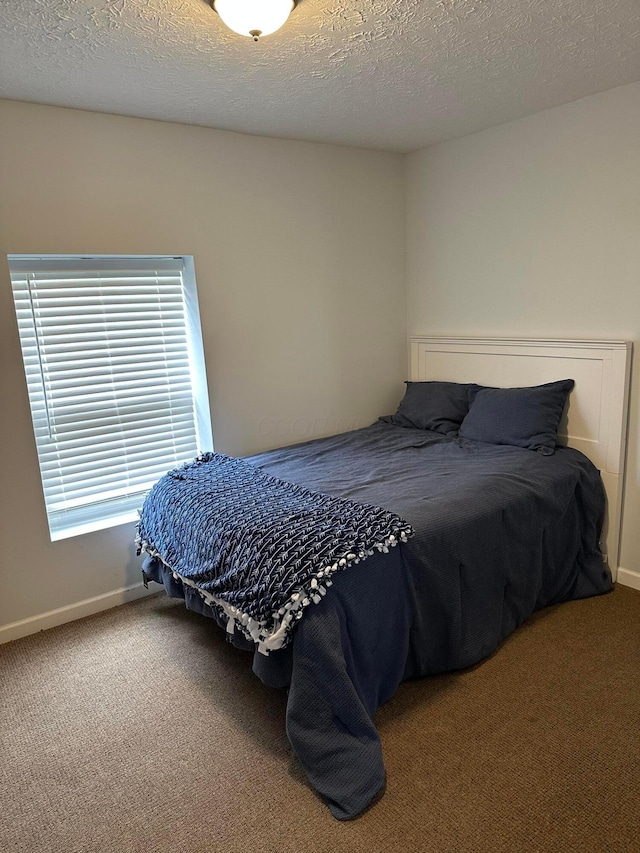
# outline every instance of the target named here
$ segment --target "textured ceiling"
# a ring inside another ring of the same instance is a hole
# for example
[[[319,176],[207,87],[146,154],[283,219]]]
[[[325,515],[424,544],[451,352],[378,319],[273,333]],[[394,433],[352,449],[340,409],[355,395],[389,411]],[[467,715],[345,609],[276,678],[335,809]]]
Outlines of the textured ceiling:
[[[229,32],[205,0],[2,0],[0,7],[0,97],[201,125],[257,134],[407,152],[640,79],[640,0],[301,0],[283,29],[257,43]]]

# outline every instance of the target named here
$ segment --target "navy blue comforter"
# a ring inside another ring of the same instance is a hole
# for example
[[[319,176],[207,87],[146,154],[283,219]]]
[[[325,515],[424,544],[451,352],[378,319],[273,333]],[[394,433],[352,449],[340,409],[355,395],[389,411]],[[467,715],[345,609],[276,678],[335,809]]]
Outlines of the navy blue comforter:
[[[408,521],[416,536],[385,554],[377,553],[334,577],[333,587],[319,603],[306,609],[288,646],[265,657],[255,651],[253,669],[265,683],[289,689],[286,732],[312,784],[338,819],[351,819],[363,811],[383,788],[385,775],[380,742],[374,723],[375,709],[392,696],[403,679],[467,667],[485,658],[535,610],[557,602],[603,593],[611,589],[611,579],[598,547],[604,512],[604,493],[598,471],[580,452],[561,447],[550,457],[519,448],[464,441],[421,430],[398,427],[380,420],[371,427],[251,457],[247,461],[273,476],[327,494],[384,508]],[[177,581],[158,559],[147,558],[144,569],[154,580],[163,581],[169,594],[184,597],[189,608],[221,620],[195,591]],[[237,643],[253,650],[250,642],[238,636]]]

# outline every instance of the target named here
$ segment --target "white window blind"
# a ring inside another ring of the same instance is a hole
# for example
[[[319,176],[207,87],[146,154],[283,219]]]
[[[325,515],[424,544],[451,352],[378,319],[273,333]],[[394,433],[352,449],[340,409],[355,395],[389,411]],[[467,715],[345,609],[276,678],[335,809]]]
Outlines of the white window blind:
[[[9,264],[49,526],[53,540],[134,520],[148,490],[166,471],[194,458],[200,451],[212,449],[211,428],[192,258],[9,256]]]

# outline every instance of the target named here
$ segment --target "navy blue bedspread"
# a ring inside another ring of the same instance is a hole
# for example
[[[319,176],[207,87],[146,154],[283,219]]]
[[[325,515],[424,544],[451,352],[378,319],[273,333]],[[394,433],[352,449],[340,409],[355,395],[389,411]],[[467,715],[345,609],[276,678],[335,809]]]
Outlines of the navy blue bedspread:
[[[519,448],[459,440],[431,432],[398,427],[380,420],[371,427],[250,457],[248,461],[272,475],[323,493],[385,508],[405,519],[415,529],[415,537],[385,554],[377,553],[335,577],[333,587],[319,604],[308,607],[288,646],[267,656],[254,652],[253,669],[266,684],[288,688],[287,735],[312,784],[338,819],[350,819],[361,813],[383,788],[385,775],[380,741],[374,723],[375,710],[394,694],[403,679],[468,667],[486,657],[535,610],[554,603],[608,592],[612,583],[598,546],[604,512],[604,493],[598,471],[580,452],[561,447],[550,457]],[[184,597],[188,608],[217,618],[196,591],[177,582],[158,560],[148,558],[144,569],[154,579],[163,582],[169,594]],[[256,648],[239,636],[236,643],[251,649]]]

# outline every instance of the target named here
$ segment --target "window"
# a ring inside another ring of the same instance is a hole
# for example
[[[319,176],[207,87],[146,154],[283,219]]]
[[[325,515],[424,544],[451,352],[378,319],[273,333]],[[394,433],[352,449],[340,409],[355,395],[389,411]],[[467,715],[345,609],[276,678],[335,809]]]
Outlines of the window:
[[[41,256],[9,255],[9,264],[51,540],[55,540],[135,520],[147,490],[165,473],[213,446],[193,261],[190,257]]]

